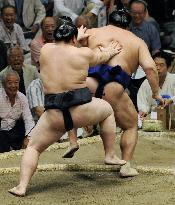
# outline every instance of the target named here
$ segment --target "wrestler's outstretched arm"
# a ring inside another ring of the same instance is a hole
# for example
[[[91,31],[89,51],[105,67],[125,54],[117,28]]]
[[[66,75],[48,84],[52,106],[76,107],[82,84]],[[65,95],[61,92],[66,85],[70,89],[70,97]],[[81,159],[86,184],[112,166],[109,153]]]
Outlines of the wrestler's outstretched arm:
[[[143,69],[146,75],[146,77],[150,85],[152,92],[152,97],[157,100],[159,100],[162,105],[164,104],[164,101],[162,97],[160,96],[159,91],[159,81],[157,69],[154,60],[152,58],[147,46],[142,40],[139,41],[141,41],[139,49],[139,63],[140,65]]]

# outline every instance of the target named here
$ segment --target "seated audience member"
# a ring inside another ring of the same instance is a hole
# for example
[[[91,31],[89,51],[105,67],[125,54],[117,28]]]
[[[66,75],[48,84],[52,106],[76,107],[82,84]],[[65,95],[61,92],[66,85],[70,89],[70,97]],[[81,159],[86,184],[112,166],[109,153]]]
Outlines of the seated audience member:
[[[56,25],[55,21],[53,17],[45,17],[41,23],[41,27],[42,33],[40,36],[34,38],[31,42],[31,47],[30,45],[31,51],[31,58],[32,64],[36,66],[38,69],[39,71],[39,63],[40,51],[42,47],[45,43],[49,43],[54,42],[54,40],[53,33]]]
[[[0,40],[0,71],[1,71],[8,65],[7,60],[7,49],[3,41]]]
[[[44,110],[44,90],[42,82],[40,78],[36,78],[38,79],[33,80],[30,84],[27,89],[26,94],[28,100],[29,106],[34,120],[36,123],[42,114],[43,114]]]
[[[13,46],[18,44],[24,51],[29,51],[29,48],[26,41],[24,37],[23,31],[21,27],[21,26],[16,23],[15,24],[16,18],[16,11],[14,6],[8,5],[6,6],[4,6],[1,10],[1,14],[2,20],[0,24],[0,40],[2,40],[5,44],[7,48],[8,49]]]
[[[101,1],[103,4],[104,5],[100,8],[98,16],[98,27],[102,27],[107,25],[108,21],[107,23],[108,19],[108,15],[115,9],[113,4],[114,2],[110,0],[101,0]]]
[[[147,13],[147,3],[143,0],[133,0],[131,1],[130,2],[130,12],[132,19],[129,28],[129,30],[137,36],[144,40],[148,47],[151,54],[154,54],[160,50],[161,48],[160,36],[158,31],[155,26],[146,20],[145,20]],[[136,110],[138,110],[137,103],[137,94],[138,90],[143,82],[146,78],[146,75],[140,65],[139,67],[134,74],[133,72],[132,79],[132,84],[134,85],[132,89],[130,89],[131,96],[130,94],[130,96],[136,108]]]
[[[145,20],[147,12],[147,3],[143,0],[132,0],[130,4],[130,12],[132,19],[129,29],[132,32],[137,36],[144,40],[148,47],[151,53],[154,54],[161,49],[161,45],[159,32],[158,31],[155,26]]]
[[[175,105],[174,107],[175,101],[175,74],[170,73],[169,74],[168,69],[171,64],[171,56],[165,52],[163,51],[161,51],[152,56],[156,64],[159,78],[159,82],[160,94],[163,96],[170,96],[170,98],[165,100],[165,106],[172,105],[174,105],[170,107],[172,113],[175,112]],[[151,111],[152,108],[157,106],[157,102],[152,98],[152,92],[149,84],[147,78],[142,84],[138,92],[137,97],[137,102],[139,113],[140,118],[143,120],[143,118],[147,116]],[[175,117],[174,120],[172,119],[174,121],[175,121]]]
[[[12,5],[16,8],[17,18],[16,22],[20,25],[25,33],[25,38],[29,38],[34,37],[37,32],[39,29],[40,24],[43,18],[45,17],[46,13],[45,9],[40,0],[1,0],[3,6],[6,5]],[[28,33],[28,31],[31,31],[31,33]]]
[[[82,25],[87,28],[91,28],[91,24],[89,18],[88,17],[84,15],[81,15],[77,17],[75,21],[75,24],[78,28],[82,26]]]
[[[26,146],[28,141],[28,137],[27,136],[29,132],[30,132],[34,125],[34,123],[29,107],[27,99],[25,95],[18,91],[20,78],[17,72],[12,70],[4,74],[2,80],[2,88],[0,88],[0,143],[0,152],[7,152],[13,149],[16,150],[21,149],[21,148]]]
[[[28,64],[24,64],[24,58],[23,51],[20,46],[16,46],[11,48],[8,50],[8,66],[0,72],[0,80],[2,77],[2,75],[11,70],[14,70],[19,74],[20,78],[19,87],[19,91],[23,93],[24,94],[26,94],[26,90],[29,85],[33,80],[38,78],[39,76],[39,74],[36,68],[36,67],[33,66]]]
[[[90,18],[90,20],[94,21],[94,18],[97,18],[100,8],[103,6],[102,2],[99,0],[64,0],[62,1],[58,0],[54,0],[54,15],[57,16],[67,16],[71,17],[72,21],[75,22],[76,18],[80,15],[84,13],[84,14]],[[93,3],[92,9],[87,8],[89,3]]]

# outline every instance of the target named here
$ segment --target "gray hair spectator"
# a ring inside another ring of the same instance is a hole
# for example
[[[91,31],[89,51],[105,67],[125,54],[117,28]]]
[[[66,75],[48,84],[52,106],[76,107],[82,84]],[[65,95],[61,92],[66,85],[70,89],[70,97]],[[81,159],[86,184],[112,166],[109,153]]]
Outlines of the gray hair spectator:
[[[34,126],[34,122],[30,111],[27,99],[25,95],[18,91],[20,78],[17,72],[12,70],[5,73],[4,74],[2,78],[2,83],[3,87],[0,88],[0,143],[0,152],[7,152],[14,149],[15,150],[21,149],[26,147],[28,142],[28,134]]]
[[[132,19],[130,26],[130,31],[134,33],[137,36],[144,40],[148,47],[151,53],[153,54],[160,50],[161,48],[160,36],[158,31],[155,26],[145,20],[145,17],[147,13],[147,3],[143,0],[133,0],[135,1],[131,1],[130,8],[130,12]]]
[[[26,90],[29,84],[35,79],[39,77],[39,74],[36,68],[36,67],[33,66],[28,64],[24,64],[24,57],[22,48],[20,46],[16,46],[11,48],[8,50],[8,63],[9,65],[4,69],[0,72],[0,80],[4,74],[9,71],[14,70],[19,74],[20,78],[19,91],[23,93],[24,94],[26,94]]]
[[[87,28],[91,28],[91,25],[90,20],[87,16],[83,15],[81,15],[77,17],[75,21],[75,24],[78,28],[82,26],[82,25]]]

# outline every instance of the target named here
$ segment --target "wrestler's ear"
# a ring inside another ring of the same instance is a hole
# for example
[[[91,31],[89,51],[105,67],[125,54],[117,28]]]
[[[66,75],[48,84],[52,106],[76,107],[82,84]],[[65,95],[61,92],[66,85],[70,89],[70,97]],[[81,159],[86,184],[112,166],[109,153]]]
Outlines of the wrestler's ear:
[[[77,38],[74,36],[73,35],[72,41],[73,45],[76,45],[77,47]]]

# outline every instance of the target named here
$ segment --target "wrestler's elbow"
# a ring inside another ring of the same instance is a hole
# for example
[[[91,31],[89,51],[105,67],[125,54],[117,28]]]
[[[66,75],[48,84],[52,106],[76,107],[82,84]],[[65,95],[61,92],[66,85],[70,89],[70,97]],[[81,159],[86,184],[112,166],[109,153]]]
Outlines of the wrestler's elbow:
[[[158,73],[156,68],[151,66],[150,67],[146,67],[144,70],[144,71],[146,75],[147,76],[156,75],[156,77]]]

